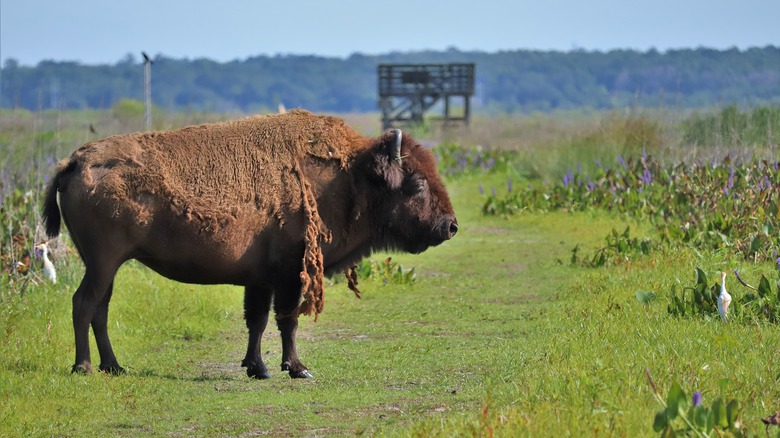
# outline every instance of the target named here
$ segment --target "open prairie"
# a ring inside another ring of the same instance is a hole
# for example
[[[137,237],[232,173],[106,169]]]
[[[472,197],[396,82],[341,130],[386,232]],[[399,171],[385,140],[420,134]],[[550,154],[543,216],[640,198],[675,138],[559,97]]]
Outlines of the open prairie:
[[[47,283],[34,245],[44,240],[39,211],[43,188],[56,163],[86,141],[134,129],[121,107],[111,111],[49,112],[2,111],[0,131],[0,436],[314,436],[337,435],[416,436],[643,436],[674,432],[699,436],[764,435],[762,419],[780,410],[780,336],[780,271],[778,226],[780,108],[768,107],[746,110],[730,107],[699,113],[630,109],[612,112],[571,112],[474,119],[470,127],[445,130],[429,125],[412,129],[417,139],[434,149],[461,228],[455,238],[420,255],[375,254],[359,268],[363,298],[358,301],[341,278],[328,280],[325,309],[317,322],[302,316],[298,352],[316,378],[291,380],[279,367],[282,345],[272,323],[263,338],[263,353],[273,377],[263,381],[249,379],[240,365],[246,346],[241,287],[199,286],[171,282],[133,261],[122,266],[116,279],[108,324],[115,350],[127,375],[70,374],[74,351],[70,299],[84,271],[66,232],[50,243],[59,281]],[[164,129],[236,116],[210,114],[158,114],[155,128]],[[348,122],[367,134],[378,134],[378,115],[345,115]],[[718,316],[721,271],[732,299],[727,321]]]

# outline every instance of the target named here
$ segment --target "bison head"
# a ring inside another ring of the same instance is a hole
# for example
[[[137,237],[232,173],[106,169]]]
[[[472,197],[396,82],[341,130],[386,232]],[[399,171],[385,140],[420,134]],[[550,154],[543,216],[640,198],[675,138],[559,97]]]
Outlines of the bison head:
[[[435,246],[451,238],[456,234],[458,227],[451,203],[445,188],[439,176],[433,154],[417,143],[410,136],[404,136],[400,130],[394,129],[384,134],[372,150],[372,163],[369,172],[381,195],[375,199],[373,215],[374,221],[381,229],[379,246],[389,249],[395,249],[418,254],[431,246]]]

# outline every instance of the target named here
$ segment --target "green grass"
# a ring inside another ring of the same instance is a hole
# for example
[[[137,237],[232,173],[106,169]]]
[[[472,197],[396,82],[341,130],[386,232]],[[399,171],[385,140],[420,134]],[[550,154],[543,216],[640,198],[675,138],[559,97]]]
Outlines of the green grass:
[[[688,281],[696,264],[722,270],[725,260],[698,260],[691,254],[660,255],[608,270],[586,270],[559,264],[577,242],[594,248],[611,228],[622,223],[599,213],[528,215],[513,221],[482,216],[476,178],[463,178],[450,186],[462,229],[456,239],[418,256],[396,255],[394,259],[417,270],[419,279],[412,285],[387,285],[370,281],[362,283],[364,299],[357,300],[342,282],[328,288],[326,308],[318,323],[302,318],[299,352],[317,379],[295,382],[277,370],[269,382],[248,379],[239,365],[246,343],[239,288],[191,286],[170,282],[137,264],[128,264],[119,272],[110,317],[110,330],[119,361],[130,370],[127,376],[71,375],[73,345],[69,297],[78,281],[80,267],[65,268],[61,284],[32,287],[24,296],[4,303],[3,337],[0,346],[0,435],[21,436],[68,435],[235,435],[259,433],[303,435],[335,434],[436,435],[440,436],[486,434],[489,427],[501,435],[542,435],[608,433],[647,436],[657,407],[643,376],[648,367],[661,387],[677,379],[687,391],[701,390],[705,398],[717,396],[718,379],[728,377],[727,392],[746,405],[745,421],[769,413],[780,396],[776,383],[778,340],[775,327],[727,325],[715,320],[680,320],[668,317],[662,299],[645,308],[634,299],[635,290],[652,290],[662,295],[678,280]],[[280,363],[280,342],[274,328],[264,337],[263,351],[272,370]]]
[[[376,278],[361,281],[362,300],[356,299],[343,280],[327,287],[325,309],[317,323],[302,317],[298,351],[316,379],[295,381],[279,370],[281,344],[272,322],[261,347],[274,378],[264,382],[248,379],[240,365],[246,345],[241,288],[223,286],[194,286],[170,282],[136,263],[128,263],[118,273],[109,318],[109,329],[117,356],[128,375],[70,375],[74,352],[69,302],[83,271],[76,257],[58,257],[59,284],[30,286],[23,293],[0,293],[0,436],[213,436],[281,435],[476,436],[653,435],[653,419],[659,408],[644,377],[646,368],[664,392],[677,381],[688,394],[701,390],[706,405],[719,397],[739,400],[743,407],[742,422],[748,430],[761,435],[761,418],[780,408],[780,342],[776,326],[765,323],[722,323],[715,315],[683,319],[669,315],[666,308],[672,287],[694,285],[697,265],[713,279],[716,271],[738,269],[747,280],[773,271],[773,265],[751,263],[725,251],[663,250],[606,268],[589,269],[567,263],[576,244],[587,254],[602,245],[608,232],[630,225],[632,235],[640,238],[654,232],[648,223],[625,223],[624,219],[598,211],[527,213],[508,219],[483,215],[478,184],[503,190],[510,175],[518,188],[527,185],[515,171],[460,176],[447,183],[461,226],[456,238],[418,256],[395,254],[392,260],[416,271],[417,279],[413,284],[385,284]],[[658,299],[648,305],[639,304],[634,294],[639,290],[656,292]],[[730,280],[729,289],[735,300],[749,291]]]

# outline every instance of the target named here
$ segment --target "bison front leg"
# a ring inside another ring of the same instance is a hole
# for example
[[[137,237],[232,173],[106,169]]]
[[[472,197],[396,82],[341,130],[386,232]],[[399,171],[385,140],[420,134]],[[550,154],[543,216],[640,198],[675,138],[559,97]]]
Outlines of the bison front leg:
[[[313,376],[303,364],[299,360],[296,349],[296,337],[298,322],[297,309],[293,309],[293,315],[286,315],[277,319],[277,325],[280,330],[283,350],[281,370],[288,371],[292,378],[312,378]]]
[[[247,375],[254,378],[261,379],[271,378],[271,376],[263,362],[260,350],[262,335],[267,325],[269,314],[272,295],[270,289],[253,286],[247,286],[245,289],[244,306],[244,311],[246,323],[249,333],[248,345],[246,354],[241,365],[247,368]]]
[[[281,337],[283,351],[281,369],[283,371],[288,371],[292,378],[313,378],[313,376],[299,360],[296,347],[296,338],[298,323],[298,307],[300,296],[300,282],[293,282],[290,289],[278,289],[275,294],[274,303],[277,324]]]

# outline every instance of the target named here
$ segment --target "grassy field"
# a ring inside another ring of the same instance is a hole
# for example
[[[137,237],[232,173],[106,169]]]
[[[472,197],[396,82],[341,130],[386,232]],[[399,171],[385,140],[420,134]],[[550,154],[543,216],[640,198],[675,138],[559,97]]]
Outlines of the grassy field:
[[[699,390],[707,407],[718,397],[740,401],[742,430],[763,436],[761,418],[780,409],[780,341],[775,323],[752,320],[719,321],[714,308],[708,316],[678,318],[666,311],[672,289],[695,285],[695,267],[702,268],[712,280],[718,271],[738,270],[754,284],[762,273],[775,279],[773,264],[748,261],[728,250],[704,250],[686,246],[669,247],[607,267],[592,269],[568,262],[576,244],[584,254],[601,247],[608,232],[630,226],[634,236],[652,236],[656,232],[649,223],[602,210],[530,212],[510,217],[483,215],[482,208],[491,187],[504,192],[509,177],[520,188],[575,165],[581,157],[615,160],[614,154],[642,150],[636,143],[626,144],[607,119],[593,131],[593,116],[582,117],[585,135],[565,123],[567,135],[554,136],[551,119],[540,119],[540,135],[517,143],[523,163],[449,176],[447,182],[461,228],[455,239],[418,256],[395,254],[392,259],[415,269],[417,280],[411,284],[393,284],[371,279],[361,281],[363,299],[358,301],[341,280],[327,287],[326,307],[318,322],[302,317],[298,351],[316,379],[294,381],[278,369],[282,350],[277,332],[270,327],[263,340],[263,352],[274,377],[266,381],[249,380],[240,366],[247,336],[242,317],[242,289],[234,287],[184,285],[168,281],[138,264],[128,262],[118,274],[108,324],[115,350],[128,375],[70,375],[73,356],[70,297],[82,275],[79,261],[63,249],[55,261],[61,275],[58,284],[28,285],[21,294],[18,282],[10,283],[0,305],[0,436],[256,436],[376,435],[381,436],[652,436],[655,414],[661,408],[645,375],[648,369],[663,397],[675,381],[689,394]],[[643,305],[636,299],[636,291],[653,291],[658,299]],[[735,300],[749,291],[730,279],[728,287]],[[668,147],[669,137],[661,137],[655,150]],[[577,155],[567,156],[565,146],[578,146]],[[35,152],[40,160],[57,148]]]

